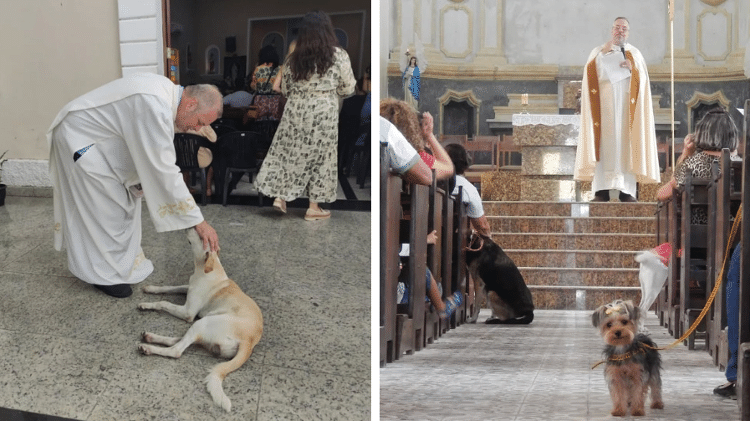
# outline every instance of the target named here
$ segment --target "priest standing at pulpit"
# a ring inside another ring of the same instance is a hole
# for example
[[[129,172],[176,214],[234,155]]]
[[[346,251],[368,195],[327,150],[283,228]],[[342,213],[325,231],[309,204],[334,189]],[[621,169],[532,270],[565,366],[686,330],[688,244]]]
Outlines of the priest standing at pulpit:
[[[618,190],[620,202],[636,202],[637,183],[660,183],[660,176],[652,102],[649,78],[645,61],[639,50],[627,42],[629,34],[629,21],[623,17],[617,17],[612,26],[612,38],[605,44],[594,49],[590,54],[584,69],[581,98],[581,125],[575,165],[574,177],[575,181],[591,181],[594,194],[593,202],[605,202],[610,200],[610,190]]]

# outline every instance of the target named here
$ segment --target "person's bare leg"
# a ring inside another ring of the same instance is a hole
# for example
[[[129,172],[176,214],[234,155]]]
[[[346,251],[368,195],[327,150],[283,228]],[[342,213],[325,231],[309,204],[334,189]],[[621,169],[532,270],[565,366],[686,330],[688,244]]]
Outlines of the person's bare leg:
[[[427,291],[427,294],[431,302],[438,312],[441,312],[445,310],[445,304],[442,298],[435,279],[431,275],[430,281],[430,285]]]

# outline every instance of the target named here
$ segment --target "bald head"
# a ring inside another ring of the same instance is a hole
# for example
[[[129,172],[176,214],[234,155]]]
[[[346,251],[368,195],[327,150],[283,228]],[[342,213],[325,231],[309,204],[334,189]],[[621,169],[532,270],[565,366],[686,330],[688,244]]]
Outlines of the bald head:
[[[203,127],[209,125],[222,115],[223,107],[222,95],[216,86],[205,84],[187,86],[183,93],[177,110],[177,114],[175,122],[177,128],[183,132],[191,130],[198,131]]]
[[[183,95],[196,99],[198,103],[198,112],[203,112],[215,109],[219,109],[219,118],[221,115],[221,111],[223,107],[223,97],[219,89],[215,85],[207,84],[188,85],[185,89]]]

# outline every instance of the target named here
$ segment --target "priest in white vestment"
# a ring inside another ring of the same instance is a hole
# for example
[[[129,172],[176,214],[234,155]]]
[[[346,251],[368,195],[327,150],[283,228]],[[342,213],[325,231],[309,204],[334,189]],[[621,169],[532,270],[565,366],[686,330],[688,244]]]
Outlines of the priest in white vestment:
[[[660,175],[650,86],[646,63],[639,50],[626,42],[629,34],[629,24],[626,18],[617,18],[613,24],[611,40],[591,52],[584,70],[581,93],[581,125],[575,165],[574,179],[578,181],[591,181],[595,201],[609,201],[609,190],[619,190],[620,202],[636,202],[637,183],[660,183]]]
[[[218,237],[214,229],[206,222],[184,182],[176,163],[176,154],[173,143],[175,131],[199,130],[221,116],[222,98],[218,89],[210,85],[178,86],[165,77],[153,74],[137,74],[111,82],[68,103],[56,117],[47,134],[50,150],[50,174],[53,187],[54,227],[54,245],[57,250],[67,249],[68,266],[73,275],[112,296],[120,298],[129,296],[132,292],[130,285],[143,281],[154,269],[141,248],[141,202],[144,198],[157,233],[194,227],[208,248],[218,250]]]

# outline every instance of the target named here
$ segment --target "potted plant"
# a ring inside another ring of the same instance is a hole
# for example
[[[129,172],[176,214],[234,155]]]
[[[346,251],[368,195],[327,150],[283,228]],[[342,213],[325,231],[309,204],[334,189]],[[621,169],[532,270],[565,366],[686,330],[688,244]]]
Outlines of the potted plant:
[[[7,159],[4,158],[7,152],[7,150],[1,154],[0,155],[0,206],[3,206],[5,201],[6,193],[6,185],[2,183],[2,166],[3,164]]]

